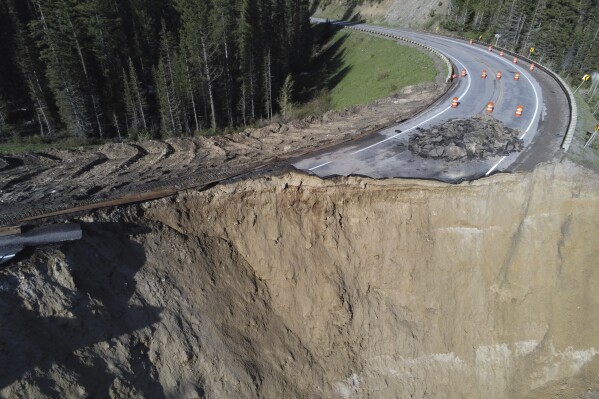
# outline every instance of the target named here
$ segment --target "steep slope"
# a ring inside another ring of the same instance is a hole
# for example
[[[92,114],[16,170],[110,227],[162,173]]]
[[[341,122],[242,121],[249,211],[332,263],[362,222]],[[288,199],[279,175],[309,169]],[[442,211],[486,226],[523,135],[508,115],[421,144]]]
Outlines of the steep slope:
[[[369,22],[374,22],[383,23],[405,27],[421,27],[429,20],[436,16],[447,15],[449,1],[429,0],[390,0],[372,1],[352,2],[344,0],[337,0],[321,1],[317,0],[313,2],[314,16],[317,17],[346,20],[359,19],[363,19]]]
[[[0,274],[0,363],[12,365],[0,371],[0,397],[138,397],[393,398],[397,397],[496,398],[596,397],[599,393],[599,315],[597,226],[599,222],[599,175],[569,163],[543,166],[528,174],[501,175],[457,186],[399,179],[380,181],[353,177],[327,181],[294,173],[218,186],[204,192],[187,192],[168,199],[84,217],[85,240],[56,248],[37,250]]]

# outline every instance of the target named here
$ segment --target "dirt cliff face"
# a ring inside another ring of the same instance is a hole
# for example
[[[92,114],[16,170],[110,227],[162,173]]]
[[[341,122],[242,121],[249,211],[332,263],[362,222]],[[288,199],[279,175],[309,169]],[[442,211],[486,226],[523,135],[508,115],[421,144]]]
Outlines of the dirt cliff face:
[[[496,398],[599,397],[599,281],[597,233],[599,222],[599,176],[583,168],[564,163],[544,166],[528,174],[501,175],[457,186],[421,181],[348,178],[326,181],[295,173],[219,186],[204,192],[188,192],[177,197],[86,217],[84,241],[34,252],[0,274],[0,363],[13,365],[0,372],[0,397],[182,397],[394,398],[399,397]]]

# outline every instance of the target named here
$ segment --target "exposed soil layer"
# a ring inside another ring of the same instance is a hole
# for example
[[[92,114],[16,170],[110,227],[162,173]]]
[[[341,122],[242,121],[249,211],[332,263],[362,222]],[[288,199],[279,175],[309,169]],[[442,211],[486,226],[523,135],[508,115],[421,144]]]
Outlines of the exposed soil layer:
[[[599,396],[599,248],[595,242],[599,217],[599,175],[568,162],[538,167],[534,172],[497,176],[459,185],[396,179],[380,181],[356,177],[326,180],[295,173],[219,185],[208,190],[182,192],[176,197],[84,216],[84,240],[28,252],[0,273],[0,365],[0,398],[101,398],[424,398],[594,398]]]
[[[511,153],[523,151],[524,143],[519,137],[523,134],[520,130],[509,128],[493,117],[477,115],[469,119],[457,119],[451,120],[442,125],[427,130],[418,129],[419,133],[410,137],[408,147],[412,153],[425,158],[443,159],[450,161],[469,159],[486,159],[499,155],[507,156]]]
[[[394,96],[365,105],[326,113],[320,117],[311,117],[285,124],[274,123],[259,129],[247,129],[244,133],[225,136],[194,138],[174,138],[162,141],[149,141],[138,143],[107,144],[95,151],[87,149],[72,151],[54,150],[47,153],[6,156],[0,154],[0,225],[11,223],[20,218],[92,202],[104,201],[142,192],[167,188],[200,186],[208,182],[235,175],[264,163],[319,149],[329,144],[346,140],[408,118],[427,107],[445,91],[446,86],[429,83],[405,88]]]

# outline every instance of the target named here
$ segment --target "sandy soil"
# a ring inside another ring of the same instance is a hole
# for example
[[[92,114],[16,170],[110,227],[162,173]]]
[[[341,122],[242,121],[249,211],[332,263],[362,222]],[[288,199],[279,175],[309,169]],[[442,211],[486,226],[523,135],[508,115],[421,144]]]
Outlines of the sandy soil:
[[[531,173],[506,174],[459,185],[400,179],[378,180],[354,177],[323,180],[295,172],[219,185],[204,191],[189,190],[171,198],[93,213],[82,218],[83,240],[26,252],[0,274],[0,397],[5,398],[382,398],[481,398],[496,399],[599,398],[599,271],[596,229],[599,224],[599,174],[566,162],[541,166]]]

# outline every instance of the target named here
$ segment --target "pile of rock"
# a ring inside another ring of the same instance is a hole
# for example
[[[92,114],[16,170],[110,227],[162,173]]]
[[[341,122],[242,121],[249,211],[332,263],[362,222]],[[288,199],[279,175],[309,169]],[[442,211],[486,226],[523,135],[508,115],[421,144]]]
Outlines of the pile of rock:
[[[523,151],[523,140],[519,139],[522,131],[505,127],[501,122],[488,115],[480,115],[467,119],[453,119],[443,125],[435,127],[429,130],[418,129],[419,133],[410,137],[408,147],[411,152],[425,158],[445,159],[451,161],[466,159],[485,159],[499,155],[508,155],[513,152]]]

